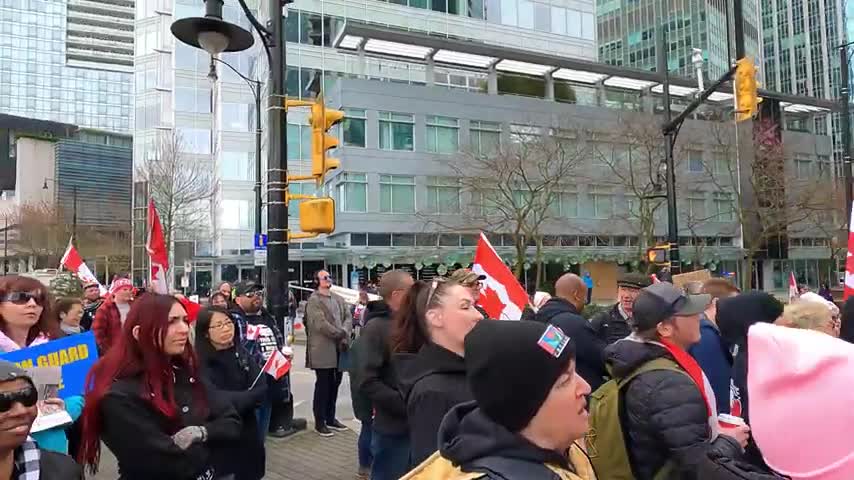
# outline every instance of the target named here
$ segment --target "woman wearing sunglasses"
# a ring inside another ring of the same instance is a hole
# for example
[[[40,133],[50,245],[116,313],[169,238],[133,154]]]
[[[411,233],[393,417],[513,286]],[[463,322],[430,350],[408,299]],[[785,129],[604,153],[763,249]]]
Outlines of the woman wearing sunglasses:
[[[235,343],[235,324],[224,307],[210,307],[200,311],[195,324],[195,344],[203,377],[224,399],[228,399],[240,415],[242,420],[242,429],[240,439],[233,448],[214,459],[214,464],[218,472],[233,474],[235,480],[261,480],[265,473],[265,452],[263,438],[259,433],[256,411],[267,397],[267,383],[264,378],[259,378],[262,368],[239,343]]]
[[[83,441],[78,459],[93,472],[97,471],[102,441],[116,457],[121,480],[190,480],[219,478],[212,467],[213,459],[220,449],[227,449],[240,435],[240,418],[230,404],[217,400],[217,395],[209,395],[198,376],[198,362],[188,340],[187,312],[178,300],[172,296],[147,294],[134,303],[115,346],[94,365],[87,378],[86,405],[83,416]]]
[[[455,281],[436,279],[430,282],[418,281],[411,287],[393,321],[391,343],[395,368],[398,373],[402,393],[406,402],[411,448],[411,463],[416,466],[437,450],[437,438],[439,427],[444,416],[453,406],[473,399],[467,384],[464,357],[464,338],[484,316],[477,310],[471,290]]]
[[[64,336],[59,327],[59,323],[52,308],[53,301],[47,289],[40,281],[27,277],[11,275],[0,278],[0,352],[5,353],[43,344]],[[68,443],[65,428],[71,425],[63,425],[32,434],[41,448],[60,453],[68,453]],[[64,401],[58,398],[49,398],[44,400],[44,405],[53,408],[65,409],[74,421],[81,415],[84,399],[80,396],[71,396]]]

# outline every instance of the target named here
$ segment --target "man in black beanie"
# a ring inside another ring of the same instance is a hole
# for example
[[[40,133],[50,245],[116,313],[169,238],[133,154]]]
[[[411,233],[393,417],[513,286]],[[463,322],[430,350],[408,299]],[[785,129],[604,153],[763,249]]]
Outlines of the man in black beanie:
[[[589,426],[585,400],[591,389],[586,381],[575,372],[575,346],[573,341],[556,326],[532,321],[486,321],[478,323],[465,339],[465,359],[469,386],[476,401],[459,405],[446,415],[439,432],[440,457],[430,457],[433,462],[450,462],[464,472],[483,473],[479,478],[509,480],[591,480],[595,478],[589,461],[576,442],[584,436]],[[409,478],[421,478],[416,470]],[[429,468],[429,464],[422,464],[421,472]]]

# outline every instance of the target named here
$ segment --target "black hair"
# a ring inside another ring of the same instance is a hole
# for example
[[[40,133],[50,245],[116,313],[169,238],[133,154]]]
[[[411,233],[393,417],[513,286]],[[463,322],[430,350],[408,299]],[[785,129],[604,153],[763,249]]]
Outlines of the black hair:
[[[195,324],[195,347],[196,353],[200,360],[200,364],[205,364],[208,358],[213,354],[215,350],[209,339],[208,332],[212,319],[215,313],[219,313],[225,315],[233,324],[234,321],[227,309],[220,307],[210,306],[199,311]],[[235,331],[235,336],[238,334]]]

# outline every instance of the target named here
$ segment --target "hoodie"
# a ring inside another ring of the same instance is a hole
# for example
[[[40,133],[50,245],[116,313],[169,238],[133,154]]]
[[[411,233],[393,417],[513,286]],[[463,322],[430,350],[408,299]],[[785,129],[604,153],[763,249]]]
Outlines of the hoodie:
[[[733,360],[728,343],[722,339],[717,326],[703,313],[700,326],[701,340],[690,348],[689,352],[700,366],[709,380],[715,395],[718,414],[730,412],[730,390]]]
[[[441,455],[466,472],[485,471],[488,479],[517,480],[557,480],[562,478],[584,480],[593,480],[592,471],[586,458],[575,455],[570,455],[575,459],[572,463],[561,453],[536,446],[520,435],[509,431],[486,416],[477,406],[475,401],[455,406],[447,415],[441,425],[438,437]],[[489,464],[490,468],[479,467],[479,464]],[[555,470],[560,470],[564,475],[558,474]]]
[[[406,406],[403,396],[399,390],[397,376],[391,361],[389,340],[392,312],[384,301],[372,301],[366,306],[365,319],[365,326],[360,332],[358,353],[352,367],[356,374],[352,380],[358,393],[365,396],[370,402],[374,410],[373,428],[381,434],[390,435],[401,435],[407,432]]]
[[[411,448],[411,461],[413,465],[418,465],[437,450],[437,437],[442,418],[456,405],[473,400],[466,378],[465,362],[462,357],[436,344],[428,343],[416,354],[395,354],[392,361],[399,378],[401,392],[406,402],[407,421]]]
[[[576,371],[584,378],[594,391],[605,382],[608,376],[604,361],[605,341],[599,337],[589,322],[583,318],[577,308],[567,301],[561,298],[554,297],[545,303],[536,314],[536,320],[557,326],[566,334],[575,341],[577,350],[576,357]]]

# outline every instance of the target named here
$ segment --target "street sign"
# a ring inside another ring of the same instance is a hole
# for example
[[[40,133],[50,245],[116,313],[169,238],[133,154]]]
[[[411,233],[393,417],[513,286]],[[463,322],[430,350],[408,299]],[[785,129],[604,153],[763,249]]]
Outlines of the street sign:
[[[184,288],[189,288],[190,285],[189,276],[185,275],[182,275],[181,280],[181,287]]]
[[[259,266],[264,267],[267,263],[267,249],[256,249],[254,252],[254,266]]]
[[[184,263],[184,273],[190,273],[192,270],[192,263],[190,260],[186,260]]]
[[[257,251],[262,250],[266,250],[267,246],[267,234],[255,234],[254,239],[254,249]]]

